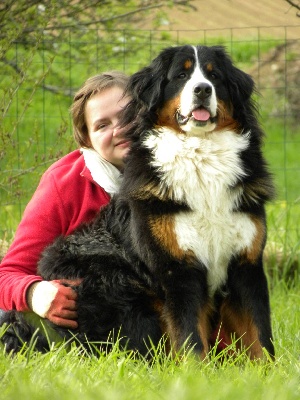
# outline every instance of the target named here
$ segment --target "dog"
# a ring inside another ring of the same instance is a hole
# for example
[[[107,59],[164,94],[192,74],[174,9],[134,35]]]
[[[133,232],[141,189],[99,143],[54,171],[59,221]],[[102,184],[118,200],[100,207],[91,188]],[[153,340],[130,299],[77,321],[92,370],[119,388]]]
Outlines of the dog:
[[[209,354],[213,332],[220,326],[226,337],[241,338],[238,345],[246,349],[251,359],[264,359],[265,350],[272,359],[275,355],[272,335],[268,287],[263,267],[263,251],[266,240],[266,225],[265,204],[273,198],[274,190],[271,176],[261,149],[264,134],[258,122],[256,106],[253,100],[254,82],[250,76],[236,67],[222,46],[185,45],[166,48],[149,65],[131,76],[128,88],[131,100],[122,115],[122,125],[129,127],[126,134],[132,143],[125,165],[124,176],[120,191],[90,224],[85,224],[68,237],[60,237],[44,251],[37,270],[44,280],[81,278],[82,282],[78,288],[78,329],[75,333],[82,343],[102,343],[118,340],[126,348],[147,355],[151,346],[157,346],[162,337],[167,337],[167,350],[175,354],[188,345],[202,360]],[[35,330],[21,314],[13,311],[9,313],[5,321],[12,324],[2,338],[8,349],[15,350],[20,347],[20,338],[28,343]],[[44,351],[48,345],[42,334],[37,335],[37,349]],[[71,334],[61,328],[52,326],[62,337],[69,338]]]

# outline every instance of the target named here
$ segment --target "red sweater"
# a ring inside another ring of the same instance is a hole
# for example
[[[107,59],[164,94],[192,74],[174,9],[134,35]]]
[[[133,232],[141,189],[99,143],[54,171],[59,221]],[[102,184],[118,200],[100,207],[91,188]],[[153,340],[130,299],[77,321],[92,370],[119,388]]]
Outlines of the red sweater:
[[[20,311],[29,310],[26,300],[26,289],[35,281],[42,280],[37,275],[37,263],[41,253],[55,238],[62,234],[67,235],[82,223],[90,221],[101,207],[110,201],[110,196],[96,183],[92,179],[90,172],[85,165],[84,159],[78,149],[65,156],[50,167],[43,175],[35,193],[25,209],[23,217],[15,235],[15,238],[0,266],[0,309],[8,310],[13,309]]]

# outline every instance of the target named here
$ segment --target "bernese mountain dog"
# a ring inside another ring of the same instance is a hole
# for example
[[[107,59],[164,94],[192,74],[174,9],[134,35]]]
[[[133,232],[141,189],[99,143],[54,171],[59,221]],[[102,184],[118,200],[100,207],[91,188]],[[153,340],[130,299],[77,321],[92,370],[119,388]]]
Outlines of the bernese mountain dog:
[[[263,251],[266,240],[266,224],[265,203],[271,199],[274,191],[271,177],[262,153],[263,132],[258,122],[255,104],[252,98],[254,83],[250,76],[234,66],[223,47],[186,45],[166,48],[149,65],[131,76],[128,88],[131,100],[122,117],[122,124],[127,127],[132,146],[127,158],[121,190],[100,213],[92,223],[84,225],[68,237],[60,237],[44,251],[37,270],[45,280],[82,278],[82,282],[78,288],[78,331],[72,333],[83,343],[112,343],[117,339],[124,347],[146,355],[152,345],[157,346],[162,337],[166,337],[166,349],[175,354],[185,346],[192,348],[203,360],[209,352],[214,331],[221,326],[222,339],[239,338],[237,345],[246,349],[251,359],[263,359],[266,350],[270,357],[274,356],[268,287],[263,267]],[[29,342],[35,328],[22,313],[8,312],[6,322],[12,323],[2,338],[8,350],[17,350],[23,341]],[[47,340],[41,332],[37,336],[36,348],[42,351],[48,348]],[[61,328],[52,326],[63,338],[69,338],[71,334]]]

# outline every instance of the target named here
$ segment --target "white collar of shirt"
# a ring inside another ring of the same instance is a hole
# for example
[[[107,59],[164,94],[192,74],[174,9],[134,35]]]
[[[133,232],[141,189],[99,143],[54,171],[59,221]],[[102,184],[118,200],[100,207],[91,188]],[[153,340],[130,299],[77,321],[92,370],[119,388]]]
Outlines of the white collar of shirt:
[[[86,148],[81,148],[80,150],[83,155],[86,167],[88,168],[92,176],[93,180],[101,186],[106,192],[112,196],[118,191],[121,183],[122,178],[122,174],[116,167],[106,160],[98,153],[94,149]]]

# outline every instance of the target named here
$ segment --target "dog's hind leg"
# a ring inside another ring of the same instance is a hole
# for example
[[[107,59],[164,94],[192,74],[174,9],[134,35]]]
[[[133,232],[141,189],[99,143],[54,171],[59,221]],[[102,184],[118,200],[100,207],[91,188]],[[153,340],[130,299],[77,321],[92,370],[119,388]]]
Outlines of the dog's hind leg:
[[[143,273],[143,266],[139,265],[137,273],[130,263],[120,256],[115,254],[107,257],[103,255],[98,259],[99,263],[92,264],[88,275],[76,289],[78,293],[78,312],[79,336],[86,342],[93,343],[97,348],[97,342],[101,348],[106,343],[107,352],[117,340],[120,347],[129,350],[137,351],[146,356],[150,348],[157,345],[162,336],[159,317],[159,313],[163,300],[157,292],[155,285],[151,288],[151,280],[146,269]]]
[[[33,313],[25,313],[14,311],[8,311],[1,317],[0,326],[4,328],[4,332],[0,339],[0,341],[5,347],[6,353],[15,353],[22,349],[26,343],[27,346],[32,345],[34,350],[42,352],[49,351],[49,334],[43,334],[44,329],[46,329],[40,321],[42,320],[40,317]],[[57,340],[58,334],[54,334]],[[59,341],[62,341],[61,336]]]
[[[147,299],[145,295],[139,297],[139,304],[135,301],[136,304],[132,303],[132,305],[124,315],[124,322],[122,326],[122,332],[129,340],[128,344],[130,349],[137,350],[142,355],[149,359],[152,357],[153,350],[158,348],[159,343],[163,336],[162,329],[160,325],[159,312],[155,307],[161,308],[161,306],[155,306],[156,300],[153,301],[149,295]]]

